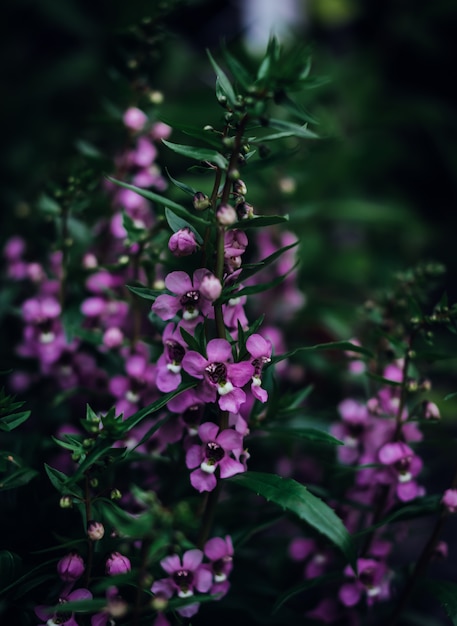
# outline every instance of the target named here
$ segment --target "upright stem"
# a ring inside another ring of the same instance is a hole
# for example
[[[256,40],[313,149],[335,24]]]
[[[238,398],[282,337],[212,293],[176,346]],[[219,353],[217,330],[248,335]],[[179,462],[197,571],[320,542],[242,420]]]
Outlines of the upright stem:
[[[61,240],[62,262],[59,289],[59,302],[62,309],[64,308],[66,293],[67,266],[68,262],[69,233],[68,226],[69,209],[65,201],[61,211]]]
[[[411,575],[407,581],[389,621],[387,626],[395,626],[401,614],[409,599],[418,579],[425,570],[433,555],[447,517],[449,513],[444,507],[436,523],[428,540],[424,547]],[[457,469],[452,480],[451,488],[457,488]]]
[[[86,474],[85,479],[85,495],[84,499],[86,518],[86,528],[91,519],[92,519],[91,506],[90,479],[88,474]],[[93,557],[93,553],[94,549],[93,543],[89,536],[87,536],[88,547],[86,567],[85,574],[85,586],[88,587],[90,581]]]

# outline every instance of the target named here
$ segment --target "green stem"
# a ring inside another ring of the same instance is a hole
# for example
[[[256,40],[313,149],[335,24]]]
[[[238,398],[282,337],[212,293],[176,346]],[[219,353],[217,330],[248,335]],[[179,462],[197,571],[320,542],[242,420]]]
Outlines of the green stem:
[[[90,481],[88,473],[85,476],[85,498],[84,498],[86,522],[86,530],[89,523],[92,519],[91,504]],[[88,587],[90,582],[94,548],[93,541],[87,536],[88,547],[87,556],[85,575],[85,587]]]

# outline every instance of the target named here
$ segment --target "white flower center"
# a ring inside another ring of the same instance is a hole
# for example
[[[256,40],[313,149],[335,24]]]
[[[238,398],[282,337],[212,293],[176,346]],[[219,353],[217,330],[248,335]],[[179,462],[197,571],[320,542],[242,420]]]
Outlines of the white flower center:
[[[198,309],[194,309],[190,310],[186,309],[183,313],[183,319],[187,321],[195,319],[199,315],[199,311]]]
[[[226,574],[222,573],[217,573],[219,574],[214,574],[214,581],[217,583],[224,582],[227,578]]]
[[[129,402],[134,403],[138,402],[139,398],[139,394],[132,391],[133,390],[128,390],[126,394],[126,398]]]
[[[50,331],[46,332],[41,333],[39,339],[41,344],[48,344],[54,341],[55,337],[54,333]]]
[[[219,383],[217,388],[219,395],[223,395],[222,396],[226,395],[235,389],[230,381],[226,381],[223,383]]]
[[[194,595],[192,590],[190,589],[184,590],[180,589],[177,595],[181,598],[186,598],[191,597]]]
[[[167,369],[172,372],[172,373],[177,374],[181,371],[181,365],[174,363],[169,363],[171,364],[167,364]]]
[[[260,377],[258,376],[253,376],[252,379],[252,385],[255,387],[260,387],[262,383],[262,381]]]
[[[205,473],[212,474],[215,472],[216,468],[216,464],[212,463],[208,463],[206,460],[202,462],[200,466],[201,470],[205,472]]]
[[[241,299],[241,297],[238,297],[234,298],[230,298],[228,302],[229,306],[235,306],[239,304]]]
[[[381,588],[378,586],[374,586],[372,587],[368,587],[366,592],[369,597],[373,597],[379,595],[380,591],[381,593]]]
[[[400,483],[404,483],[408,482],[412,480],[412,476],[411,472],[405,472],[403,473],[399,473],[398,479]]]

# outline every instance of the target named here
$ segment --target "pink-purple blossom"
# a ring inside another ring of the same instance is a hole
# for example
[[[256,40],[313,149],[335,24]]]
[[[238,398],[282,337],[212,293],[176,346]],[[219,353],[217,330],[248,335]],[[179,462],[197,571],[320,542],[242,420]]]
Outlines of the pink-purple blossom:
[[[219,478],[226,478],[245,471],[244,465],[233,456],[234,451],[243,451],[243,439],[241,434],[230,428],[219,431],[219,427],[211,422],[205,422],[198,427],[198,434],[202,442],[202,445],[192,445],[186,452],[186,464],[189,469],[194,469],[190,476],[191,485],[200,492],[213,490],[217,485],[216,469],[219,469]]]

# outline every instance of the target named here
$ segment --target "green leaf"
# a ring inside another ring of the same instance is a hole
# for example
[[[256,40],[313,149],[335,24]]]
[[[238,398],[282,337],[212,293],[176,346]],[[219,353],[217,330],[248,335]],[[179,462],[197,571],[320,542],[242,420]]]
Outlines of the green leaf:
[[[368,350],[360,346],[354,344],[348,341],[338,341],[336,342],[332,342],[305,347],[301,347],[278,356],[272,357],[270,364],[276,363],[296,354],[300,352],[309,352],[325,350],[340,350],[360,353],[366,356],[373,357],[372,353]]]
[[[205,130],[204,128],[192,125],[182,124],[178,122],[172,122],[162,117],[161,120],[176,129],[187,135],[200,140],[217,149],[221,149],[221,134],[210,130]]]
[[[330,507],[319,498],[314,495],[304,486],[292,479],[266,473],[248,471],[230,478],[231,481],[247,488],[264,497],[267,501],[271,501],[286,510],[291,512],[329,539],[334,545],[340,549],[352,567],[356,572],[356,552],[353,540],[340,519]]]
[[[188,220],[194,223],[198,223],[207,226],[207,221],[191,213],[183,206],[165,197],[148,190],[143,189],[120,181],[107,175],[107,180],[123,188],[128,189],[137,193],[141,196],[153,202],[172,209],[175,213]]]
[[[236,229],[240,229],[261,228],[277,224],[282,224],[290,221],[288,215],[283,216],[277,215],[266,215],[264,216],[260,216],[239,220],[229,228]]]
[[[0,490],[6,490],[16,488],[25,485],[33,479],[38,475],[37,471],[33,469],[24,467],[18,469],[4,478],[0,479]]]
[[[315,428],[302,428],[298,429],[292,428],[269,427],[265,428],[262,428],[262,431],[275,436],[281,436],[301,439],[305,439],[310,441],[335,445],[344,445],[344,443],[326,432]]]
[[[281,284],[290,273],[296,269],[298,261],[292,268],[285,273],[266,283],[259,283],[242,288],[238,290],[235,288],[222,295],[217,301],[217,303],[221,302],[224,303],[234,297],[239,298],[237,297],[252,295],[272,289]]]
[[[130,285],[125,286],[133,293],[144,299],[154,301],[160,295],[164,293],[164,290],[158,289],[149,289],[149,288]]]
[[[435,596],[448,615],[454,626],[457,626],[457,584],[453,582],[434,579],[423,579],[423,587],[434,596]]]
[[[223,155],[216,151],[186,145],[178,144],[162,139],[162,142],[173,151],[183,156],[200,161],[213,163],[222,169],[226,169],[228,165],[227,159]]]
[[[304,125],[295,124],[295,123],[277,119],[270,118],[268,121],[268,127],[274,128],[283,132],[289,132],[290,136],[294,136],[302,138],[311,139],[317,139],[318,135],[308,129],[306,124]]]
[[[193,197],[197,192],[198,191],[189,186],[179,181],[172,177],[167,168],[165,168],[165,170],[169,178],[174,185],[186,193],[192,196]]]
[[[236,283],[241,283],[257,273],[275,261],[285,252],[295,246],[298,245],[299,241],[293,243],[288,245],[281,248],[264,259],[258,263],[252,264],[248,264],[244,265],[240,275]]]
[[[221,45],[221,51],[225,61],[231,72],[236,81],[240,83],[244,89],[248,89],[253,82],[253,78],[252,78],[247,70],[241,64],[227,49],[225,45]]]
[[[51,467],[45,463],[45,470],[52,484],[61,495],[66,495],[70,494],[80,498],[82,498],[83,494],[82,490],[78,487],[74,485],[70,484],[70,482],[74,477],[74,476],[70,478],[63,473],[56,469]]]
[[[276,612],[284,603],[294,596],[307,590],[322,585],[326,585],[329,583],[342,578],[342,574],[325,574],[320,576],[307,580],[282,593],[277,599],[273,607],[272,612]]]
[[[178,216],[169,208],[165,208],[165,216],[169,225],[173,232],[176,232],[182,229],[187,228],[194,234],[196,239],[199,244],[203,244],[203,240],[198,232],[190,223]]]
[[[457,396],[457,392],[453,392],[449,394],[448,394],[444,397],[444,401],[446,401],[452,399],[452,398]]]
[[[5,416],[0,419],[0,430],[7,431],[5,432],[10,432],[28,419],[31,413],[30,411],[24,411],[26,412],[15,413]]]
[[[94,613],[106,607],[107,603],[106,599],[89,599],[87,600],[80,600],[70,601],[65,603],[65,611],[78,613],[79,612],[87,613],[88,612]],[[58,604],[51,609],[57,613],[62,611],[62,604]]]
[[[228,78],[225,73],[216,62],[212,56],[209,50],[206,50],[208,56],[215,72],[221,88],[231,105],[235,105],[236,101],[236,95],[232,86]]]
[[[411,502],[397,509],[386,516],[376,524],[368,527],[357,533],[357,537],[372,532],[378,528],[396,521],[408,519],[415,519],[426,515],[435,514],[441,510],[440,496],[425,496],[427,497],[418,498]],[[362,468],[360,465],[358,469]]]
[[[16,553],[6,550],[0,550],[0,588],[3,588],[10,584],[15,580],[16,580],[22,568],[22,559]]]

